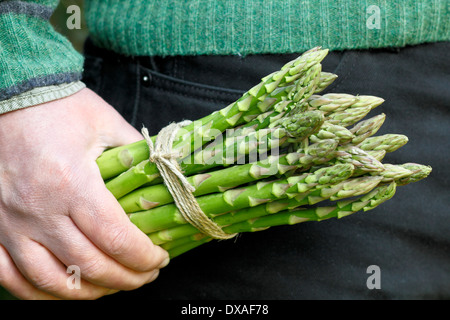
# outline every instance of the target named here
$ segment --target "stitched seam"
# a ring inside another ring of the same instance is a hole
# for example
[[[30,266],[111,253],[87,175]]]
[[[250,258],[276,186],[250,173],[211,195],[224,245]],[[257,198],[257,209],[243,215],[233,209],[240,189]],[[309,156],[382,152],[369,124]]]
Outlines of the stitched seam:
[[[230,95],[241,95],[245,92],[244,90],[232,89],[217,87],[212,87],[210,88],[204,86],[208,86],[200,83],[185,83],[181,82],[186,80],[176,79],[167,79],[163,77],[163,75],[156,73],[151,70],[144,68],[146,72],[150,73],[153,79],[152,83],[154,87],[162,87],[157,83],[163,83],[167,84],[171,86],[178,86],[182,88],[192,89],[207,92],[223,94]]]
[[[173,75],[174,77],[178,77],[178,58],[175,57],[174,59],[173,70]]]
[[[86,78],[87,75],[87,78],[91,77],[95,83],[95,86],[92,86],[91,89],[96,92],[97,92],[100,96],[103,88],[103,59],[99,57],[90,56],[89,59],[86,55],[85,59],[84,68],[84,72],[82,75],[82,80]],[[92,63],[89,67],[88,63]],[[88,60],[93,60],[91,61]]]
[[[215,88],[208,88],[202,87],[194,85],[176,82],[174,85],[179,86],[183,88],[196,90],[200,92],[207,92],[219,94],[234,95],[241,95],[245,92],[243,91],[236,90],[235,92],[225,90],[235,90],[233,89],[226,89],[222,90],[221,88],[213,89]],[[164,89],[163,86],[157,84],[157,81],[158,82],[162,82],[167,84],[171,84],[169,83],[173,82],[167,79],[160,78],[155,81],[156,83],[154,83],[154,87],[158,87]]]
[[[354,68],[356,63],[356,59],[351,59],[350,65],[346,72],[341,79],[342,80],[338,83],[336,85],[333,89],[334,90],[336,90],[341,87],[350,76],[353,71]]]
[[[102,96],[103,91],[104,93],[105,83],[104,78],[106,75],[106,73],[104,71],[104,59],[100,57],[101,61],[98,77],[99,81],[98,88],[98,95]],[[97,75],[96,76],[97,78]]]
[[[334,83],[333,83],[327,88],[325,89],[328,91],[332,91],[336,90],[340,87],[341,87],[352,71],[355,65],[355,59],[348,58],[349,52],[344,52],[344,55],[334,70],[333,73],[338,74],[339,76]],[[350,66],[347,70],[346,68],[349,63],[350,61]],[[342,70],[342,73],[339,72]]]
[[[176,84],[179,85],[183,88],[189,89],[190,88],[199,92],[200,93],[204,93],[208,92],[209,93],[222,94],[232,96],[238,96],[243,94],[245,92],[234,92],[236,93],[231,92],[221,91],[220,89],[214,90],[215,89],[201,88],[185,84]],[[170,89],[167,89],[163,86],[155,84],[153,87],[156,88],[160,88],[164,90],[170,91]]]
[[[182,96],[196,99],[213,102],[220,102],[231,103],[232,101],[225,99],[227,98],[222,99],[218,98],[211,98],[194,95],[186,94],[188,93],[180,93],[182,92],[175,91],[161,87],[160,87],[155,86],[151,88],[157,90],[161,91],[168,92]]]
[[[7,88],[0,89],[0,101],[8,99],[14,96],[30,90],[37,87],[41,87],[45,86],[56,85],[64,83],[69,83],[81,80],[82,76],[81,72],[66,72],[62,73],[52,74],[31,78]]]

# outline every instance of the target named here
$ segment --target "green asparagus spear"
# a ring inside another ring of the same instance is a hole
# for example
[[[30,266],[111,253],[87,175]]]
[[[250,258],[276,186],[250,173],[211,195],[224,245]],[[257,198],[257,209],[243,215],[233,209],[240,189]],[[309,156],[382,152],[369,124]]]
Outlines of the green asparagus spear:
[[[286,225],[292,225],[310,221],[321,221],[333,218],[341,218],[360,211],[367,211],[372,210],[393,197],[396,190],[396,182],[377,187],[367,194],[355,199],[339,201],[334,206],[322,207],[300,208],[292,210],[286,210],[273,215],[269,215],[238,223],[222,228],[225,232],[232,233],[255,232],[265,230],[271,227]],[[194,234],[179,238],[160,245],[167,250],[172,259],[197,247],[214,239],[201,234],[195,233]]]
[[[190,145],[190,150],[195,150],[194,146],[198,143],[200,136],[201,144],[211,141],[214,137],[208,132],[223,132],[227,129],[250,120],[247,116],[266,112],[274,105],[263,101],[276,89],[280,87],[286,87],[292,84],[307,72],[312,67],[320,63],[329,51],[315,48],[306,52],[296,59],[286,64],[282,69],[263,78],[261,82],[246,92],[235,102],[224,108],[186,126],[179,133],[173,145],[174,149],[180,148],[185,149],[186,145]],[[97,160],[97,164],[100,170],[101,175],[104,180],[112,178],[145,160],[149,158],[149,152],[147,144],[144,140],[129,145],[113,148],[104,152]],[[153,142],[157,137],[152,137]]]
[[[355,178],[349,179],[339,182],[325,184],[306,187],[306,191],[299,193],[291,193],[289,197],[279,198],[271,202],[253,207],[248,207],[219,215],[212,218],[219,226],[224,226],[224,231],[228,233],[229,227],[231,225],[268,215],[272,215],[280,211],[307,205],[313,205],[325,200],[335,200],[352,197],[366,193],[373,189],[382,181],[382,177],[369,176]],[[176,226],[148,234],[150,238],[155,244],[160,244],[200,232],[196,228],[189,224],[185,224]]]
[[[374,135],[380,128],[383,124],[387,116],[383,113],[366,120],[361,121],[355,124],[349,131],[354,134],[354,136],[350,144],[357,145],[363,142],[367,138]]]
[[[365,151],[372,150],[374,151],[383,150],[389,153],[395,151],[406,144],[408,140],[407,136],[400,134],[383,134],[385,135],[375,136],[367,138],[358,145],[360,149]]]
[[[382,203],[390,199],[394,196],[396,188],[395,181],[389,184],[377,187],[370,192],[356,199],[345,200],[337,202],[336,206],[322,207],[302,208],[294,210],[288,210],[274,214],[250,220],[224,228],[224,232],[248,232],[264,230],[270,227],[284,225],[292,225],[307,221],[320,221],[336,217],[341,218],[349,215],[361,210],[366,211],[371,210]]]
[[[319,84],[316,89],[315,92],[316,94],[322,92],[338,78],[339,77],[335,74],[327,72],[321,72]]]
[[[337,141],[330,139],[324,140],[294,153],[290,153],[286,155],[272,156],[257,162],[233,166],[219,170],[187,177],[187,181],[195,188],[194,195],[199,196],[212,193],[223,192],[229,189],[252,182],[273,176],[277,174],[281,175],[289,171],[296,170],[300,168],[305,170],[311,166],[321,164],[331,159],[334,155],[333,151],[337,148]],[[146,210],[159,206],[173,202],[173,198],[163,183],[146,187],[140,188],[119,199],[119,203],[126,212],[129,213]]]
[[[243,137],[237,137],[227,138],[217,146],[205,149],[192,155],[191,161],[183,161],[180,165],[185,175],[190,175],[220,166],[232,164],[243,158],[243,156],[250,154],[252,157],[257,159],[259,155],[265,154],[273,149],[277,150],[281,146],[289,139],[302,140],[318,129],[323,122],[323,114],[319,111],[309,111],[301,114],[295,114],[291,117],[284,118],[278,122],[278,126],[271,128],[251,132]],[[116,177],[106,182],[107,189],[118,199],[147,183],[151,182],[159,177],[159,172],[154,164],[147,159]],[[244,158],[240,163],[246,163]]]
[[[388,185],[394,182],[397,185],[404,185],[408,183],[416,182],[428,176],[431,171],[430,167],[418,164],[407,163],[402,165],[393,165],[387,164],[385,172],[378,173],[374,173],[375,177],[370,175],[346,180],[335,184],[323,185],[319,185],[311,189],[306,192],[287,199],[281,199],[254,207],[245,208],[214,217],[213,220],[226,232],[231,233],[244,232],[242,231],[236,231],[244,225],[250,225],[252,220],[269,215],[276,215],[280,212],[293,210],[299,208],[305,209],[305,206],[316,205],[322,201],[329,200],[337,201],[340,209],[345,202],[352,203],[354,196],[366,195],[362,197],[371,197],[366,194],[375,195],[374,191],[372,191],[375,187],[379,190],[386,190],[379,187]],[[149,237],[157,244],[161,244],[196,234],[200,231],[190,225],[186,224],[149,234]],[[329,211],[328,207],[317,209],[321,212],[320,217],[327,216],[323,213]],[[373,200],[369,203],[373,206],[376,204]],[[357,208],[354,204],[353,209]]]
[[[309,189],[314,187],[318,184],[326,184],[339,181],[343,181],[353,174],[353,165],[349,164],[338,164],[333,166],[322,168],[315,171],[315,172],[292,176],[286,179],[281,179],[273,181],[262,181],[252,185],[240,187],[228,190],[222,193],[209,194],[195,198],[205,215],[210,217],[232,211],[247,207],[251,207],[278,199],[285,198],[293,194],[305,192]],[[141,229],[144,233],[148,233],[187,223],[186,222],[174,203],[161,206],[148,210],[129,214],[131,221]]]

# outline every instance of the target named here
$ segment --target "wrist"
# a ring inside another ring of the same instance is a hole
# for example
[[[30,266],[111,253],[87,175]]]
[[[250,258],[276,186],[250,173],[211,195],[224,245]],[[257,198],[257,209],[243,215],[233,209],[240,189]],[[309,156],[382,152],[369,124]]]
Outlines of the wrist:
[[[40,104],[46,103],[52,101],[66,97],[78,92],[82,89],[86,87],[84,83],[80,81],[75,81],[75,82],[59,84],[60,85],[53,85],[41,87],[37,87],[33,89],[12,97],[6,100],[0,101],[0,115],[9,112]]]

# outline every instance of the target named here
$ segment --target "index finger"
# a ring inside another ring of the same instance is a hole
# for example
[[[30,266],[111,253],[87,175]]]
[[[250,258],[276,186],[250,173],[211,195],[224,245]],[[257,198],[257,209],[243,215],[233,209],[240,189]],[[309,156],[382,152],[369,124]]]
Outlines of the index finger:
[[[142,232],[137,226],[133,224],[112,194],[107,189],[99,176],[98,179],[91,179],[91,183],[83,192],[83,203],[71,209],[70,214],[71,218],[78,227],[97,247],[115,260],[131,269],[138,271],[148,271],[158,268],[164,267],[169,261],[169,255],[164,249],[152,243],[149,237]],[[80,200],[75,202],[80,204]]]

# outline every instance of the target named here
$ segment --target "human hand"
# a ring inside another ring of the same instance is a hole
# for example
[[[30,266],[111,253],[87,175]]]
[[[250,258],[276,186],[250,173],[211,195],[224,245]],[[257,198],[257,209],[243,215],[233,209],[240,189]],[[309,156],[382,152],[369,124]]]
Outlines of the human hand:
[[[142,139],[140,133],[131,126],[108,104],[88,88],[65,98],[0,115],[0,285],[21,299],[94,299],[117,291],[134,289],[154,280],[160,271],[169,261],[167,252],[155,245],[131,222],[116,200],[106,188],[95,161],[105,148],[127,144]],[[72,275],[67,273],[67,267],[72,265],[79,267],[81,276],[79,289],[71,289],[66,280]]]

